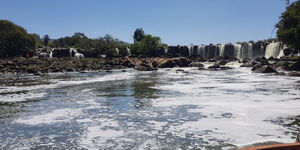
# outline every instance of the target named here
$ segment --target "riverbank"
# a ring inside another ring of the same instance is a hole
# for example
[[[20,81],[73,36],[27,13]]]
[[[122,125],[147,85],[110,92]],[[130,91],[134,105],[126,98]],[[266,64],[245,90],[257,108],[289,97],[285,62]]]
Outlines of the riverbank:
[[[222,70],[227,70],[232,68],[224,66],[228,63],[233,62],[239,62],[241,67],[251,67],[253,72],[258,73],[275,73],[279,75],[300,76],[300,57],[295,56],[291,57],[283,57],[279,59],[269,58],[271,59],[259,58],[254,60],[246,59],[241,60],[230,58],[216,57],[212,59],[208,59],[200,57],[186,57],[164,58],[146,58],[130,57],[108,58],[80,58],[82,59],[74,58],[26,58],[0,59],[0,73],[4,74],[9,73],[31,73],[35,74],[55,72],[79,72],[94,71],[133,68],[140,71],[153,71],[159,68],[187,67],[198,67],[199,69]],[[203,67],[205,62],[209,62],[212,64],[207,68]]]

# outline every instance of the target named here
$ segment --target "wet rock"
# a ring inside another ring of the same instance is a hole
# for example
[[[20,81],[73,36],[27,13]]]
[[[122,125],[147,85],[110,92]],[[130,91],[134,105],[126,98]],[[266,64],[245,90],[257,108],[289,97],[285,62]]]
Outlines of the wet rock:
[[[217,61],[216,64],[217,65],[225,65],[230,61],[224,60],[219,60],[221,61]]]
[[[276,75],[282,76],[287,75],[283,72],[277,72]]]
[[[246,61],[248,62],[244,62],[240,67],[252,67],[258,63],[255,61]]]
[[[181,58],[174,58],[173,60],[177,66],[182,67],[188,67],[191,62],[191,60],[187,58],[183,57],[179,57]]]
[[[152,67],[152,65],[144,63],[141,64],[136,66],[133,68],[139,71],[153,71],[158,69]]]
[[[163,61],[157,66],[160,68],[172,68],[176,66],[175,62],[171,59],[167,59]]]
[[[178,69],[177,68],[176,73],[181,73],[179,72],[183,73],[187,73],[189,72],[182,69]]]
[[[226,66],[222,66],[221,65],[220,70],[226,70],[233,69],[233,68]]]
[[[213,65],[208,67],[208,69],[211,69],[220,68],[220,65],[219,64],[215,64]]]
[[[257,65],[252,68],[252,72],[257,73],[277,73],[277,71],[269,65]]]
[[[295,77],[300,77],[300,72],[290,72],[285,75]]]
[[[189,64],[189,67],[201,67],[201,68],[205,66],[201,63],[199,62],[193,62]]]

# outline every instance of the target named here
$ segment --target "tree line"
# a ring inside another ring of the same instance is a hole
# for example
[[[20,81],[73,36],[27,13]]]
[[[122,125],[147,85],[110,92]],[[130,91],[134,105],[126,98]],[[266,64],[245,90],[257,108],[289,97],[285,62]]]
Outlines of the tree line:
[[[107,34],[105,36],[97,38],[91,38],[87,37],[84,33],[76,32],[71,36],[62,37],[57,39],[51,39],[49,35],[45,35],[41,38],[38,34],[32,34],[28,33],[25,29],[7,20],[0,20],[0,57],[15,57],[24,56],[29,53],[34,54],[38,48],[46,47],[47,48],[55,48],[59,49],[68,48],[76,48],[82,51],[95,54],[97,56],[106,55],[107,57],[124,56],[128,56],[130,51],[132,56],[138,56],[142,55],[149,56],[160,56],[164,50],[168,46],[162,43],[160,38],[155,36],[150,35],[145,33],[142,28],[139,28],[134,31],[133,38],[134,43],[132,44],[122,41]]]

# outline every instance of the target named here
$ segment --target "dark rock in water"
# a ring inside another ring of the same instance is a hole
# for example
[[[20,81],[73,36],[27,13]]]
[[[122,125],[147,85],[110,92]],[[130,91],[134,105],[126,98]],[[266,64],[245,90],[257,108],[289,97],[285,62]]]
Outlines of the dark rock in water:
[[[233,68],[226,66],[222,66],[221,65],[220,70],[226,70],[233,69]]]
[[[173,60],[177,66],[182,67],[188,67],[191,62],[191,60],[187,58],[183,57],[179,57],[181,58],[174,58]]]
[[[219,60],[221,61],[217,61],[216,64],[219,65],[225,65],[229,62],[226,60]]]
[[[300,77],[300,72],[290,72],[286,74],[287,76]]]
[[[196,62],[206,62],[208,60],[206,58],[202,57],[198,57],[197,59],[196,57]]]
[[[219,64],[215,64],[213,65],[208,67],[208,69],[220,68],[220,65]]]
[[[153,71],[158,69],[152,67],[150,64],[143,63],[139,65],[134,67],[134,69],[138,70],[139,71]]]
[[[287,48],[283,50],[284,56],[287,56],[292,54],[293,50],[288,48]]]
[[[252,70],[254,73],[277,73],[277,71],[275,69],[268,65],[257,65],[253,67]]]
[[[300,71],[300,60],[296,61],[295,63],[291,64],[291,69],[295,71]]]
[[[189,67],[201,67],[201,68],[205,66],[201,63],[199,62],[192,62],[193,63],[189,64]]]
[[[207,70],[203,67],[199,67],[198,70]]]
[[[239,67],[252,67],[258,63],[255,61],[249,61],[244,63]]]
[[[187,73],[189,72],[182,69],[177,69],[176,72],[177,73],[181,72],[183,73]]]
[[[278,75],[282,76],[287,75],[283,72],[277,72],[276,75]]]
[[[171,68],[175,67],[176,64],[175,63],[172,59],[167,59],[163,61],[157,66],[160,68]]]
[[[250,59],[246,58],[245,57],[242,61],[242,63],[246,63],[252,61]]]
[[[109,65],[105,65],[103,68],[103,70],[112,70],[112,67]]]
[[[158,68],[158,63],[155,61],[151,63],[151,66],[154,68]]]

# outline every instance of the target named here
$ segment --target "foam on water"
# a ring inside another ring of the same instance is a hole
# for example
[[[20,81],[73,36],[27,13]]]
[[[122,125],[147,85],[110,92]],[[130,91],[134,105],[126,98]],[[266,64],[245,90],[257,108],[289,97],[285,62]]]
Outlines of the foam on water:
[[[65,122],[69,122],[77,116],[78,116],[83,113],[81,109],[71,109],[67,108],[65,109],[61,109],[55,110],[52,112],[40,115],[37,115],[24,118],[20,118],[14,121],[17,123],[19,123],[29,125],[49,124],[56,123]]]
[[[0,143],[5,145],[30,145],[36,145],[45,148],[66,148],[61,146],[63,142],[66,147],[70,147],[90,149],[204,149],[208,146],[218,146],[214,149],[234,149],[238,146],[242,146],[257,142],[273,141],[282,142],[293,142],[291,135],[285,132],[292,132],[286,127],[274,122],[279,117],[286,117],[299,115],[300,104],[299,97],[298,78],[253,73],[247,68],[238,68],[239,63],[234,63],[227,66],[234,66],[232,70],[219,71],[199,70],[195,68],[181,68],[189,73],[175,71],[180,68],[163,69],[153,72],[126,72],[100,76],[95,75],[87,78],[75,78],[68,81],[55,80],[52,85],[39,85],[46,90],[29,90],[29,92],[38,91],[46,92],[45,100],[31,104],[27,104],[28,109],[34,108],[44,104],[46,109],[38,112],[40,114],[25,114],[17,117],[7,126],[0,126],[5,127],[11,126],[9,131],[0,128],[0,136],[12,135],[8,138],[15,138],[16,134],[21,136],[16,137],[17,142],[4,144],[6,141],[0,139]],[[34,140],[27,137],[32,137],[32,133],[47,136],[57,136],[49,141],[42,142],[44,137],[36,135]],[[56,88],[47,90],[47,86]],[[50,107],[54,104],[59,106]],[[41,129],[45,126],[46,131]],[[126,80],[126,82],[121,81],[117,80]]]

